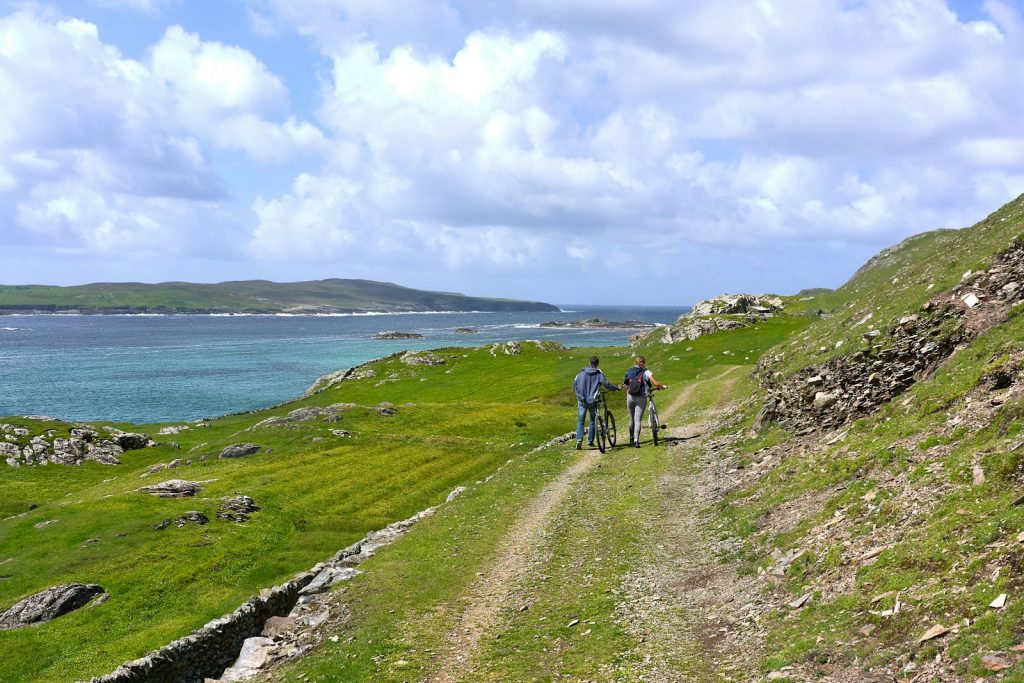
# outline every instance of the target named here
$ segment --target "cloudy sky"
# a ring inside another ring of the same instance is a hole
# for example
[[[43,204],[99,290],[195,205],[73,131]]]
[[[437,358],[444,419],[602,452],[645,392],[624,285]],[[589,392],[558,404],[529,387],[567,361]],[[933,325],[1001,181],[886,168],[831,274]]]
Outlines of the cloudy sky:
[[[557,0],[84,0],[77,2],[0,2],[0,283],[78,284],[93,281],[370,278],[423,288],[571,303],[684,303],[725,291],[777,291],[840,285],[870,254],[917,231],[971,225],[1024,190],[1024,0]]]

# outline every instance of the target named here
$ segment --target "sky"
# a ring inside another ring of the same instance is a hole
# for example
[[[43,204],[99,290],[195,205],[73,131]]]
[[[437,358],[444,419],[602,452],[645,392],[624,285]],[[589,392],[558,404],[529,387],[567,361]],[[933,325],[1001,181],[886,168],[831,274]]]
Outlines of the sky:
[[[972,225],[1024,191],[1024,0],[558,0],[86,0],[50,3],[0,1],[0,284],[72,284],[102,281],[375,279],[420,288],[565,303],[683,305],[726,291],[793,293],[803,288],[840,285],[873,253],[919,231]]]

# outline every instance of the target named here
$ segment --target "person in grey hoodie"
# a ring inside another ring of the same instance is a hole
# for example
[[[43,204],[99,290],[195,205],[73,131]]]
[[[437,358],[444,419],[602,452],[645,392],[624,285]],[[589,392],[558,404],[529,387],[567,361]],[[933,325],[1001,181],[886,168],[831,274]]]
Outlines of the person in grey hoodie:
[[[582,444],[585,415],[589,412],[590,420],[588,435],[588,446],[593,447],[596,431],[596,416],[600,387],[603,386],[613,391],[617,391],[621,388],[609,382],[599,368],[599,358],[593,355],[589,362],[589,366],[580,371],[573,382],[573,387],[578,403],[578,416],[576,434],[577,441],[576,446],[577,450],[582,450]]]

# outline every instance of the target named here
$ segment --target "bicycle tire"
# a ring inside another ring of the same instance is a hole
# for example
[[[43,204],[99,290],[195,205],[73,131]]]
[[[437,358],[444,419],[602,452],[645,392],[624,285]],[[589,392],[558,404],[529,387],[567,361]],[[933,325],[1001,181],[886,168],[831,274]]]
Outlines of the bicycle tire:
[[[600,452],[605,453],[607,448],[606,439],[605,423],[602,417],[597,417],[597,427],[596,431],[597,443]]]
[[[617,444],[617,430],[614,417],[612,413],[608,412],[605,416],[609,445],[614,448]]]
[[[659,442],[659,430],[660,426],[656,409],[652,403],[649,412],[649,419],[652,436],[653,445],[657,446]]]

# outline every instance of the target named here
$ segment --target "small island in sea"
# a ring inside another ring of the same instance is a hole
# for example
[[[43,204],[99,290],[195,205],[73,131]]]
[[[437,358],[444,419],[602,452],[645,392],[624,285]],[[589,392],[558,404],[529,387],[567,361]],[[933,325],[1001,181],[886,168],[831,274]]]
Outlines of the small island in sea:
[[[53,313],[104,314],[284,314],[303,315],[384,312],[390,313],[407,312],[470,311],[493,312],[559,312],[559,308],[547,303],[495,298],[472,297],[459,293],[418,290],[386,282],[356,279],[328,279],[315,281],[280,283],[262,280],[236,281],[211,284],[178,282],[156,283],[98,283],[68,287],[37,285],[0,285],[0,314]]]

